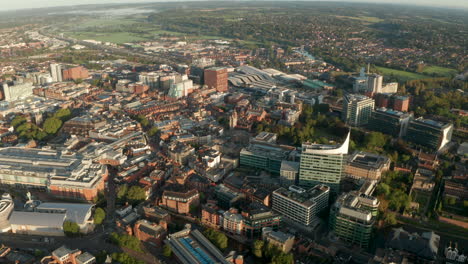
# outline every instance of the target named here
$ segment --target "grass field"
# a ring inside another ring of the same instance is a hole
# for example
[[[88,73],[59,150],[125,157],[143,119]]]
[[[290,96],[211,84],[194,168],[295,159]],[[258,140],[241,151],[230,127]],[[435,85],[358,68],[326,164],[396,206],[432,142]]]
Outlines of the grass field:
[[[409,72],[405,71],[388,68],[384,67],[376,66],[377,70],[382,74],[385,76],[392,75],[399,79],[399,80],[404,81],[420,79],[431,78],[431,77],[426,75]]]
[[[335,17],[342,18],[346,18],[350,19],[357,20],[367,23],[378,23],[384,21],[384,19],[376,18],[378,17],[362,16],[355,17],[347,16],[337,16]]]
[[[82,40],[89,39],[91,39],[99,41],[115,43],[117,44],[121,44],[129,42],[133,42],[144,41],[148,39],[136,34],[124,32],[106,33],[81,32],[76,32],[78,33],[70,33],[65,35],[67,35],[74,38]]]
[[[434,74],[438,76],[443,76],[443,77],[456,75],[457,73],[458,72],[454,69],[436,66],[428,66],[424,68],[422,72],[424,74],[430,75]]]

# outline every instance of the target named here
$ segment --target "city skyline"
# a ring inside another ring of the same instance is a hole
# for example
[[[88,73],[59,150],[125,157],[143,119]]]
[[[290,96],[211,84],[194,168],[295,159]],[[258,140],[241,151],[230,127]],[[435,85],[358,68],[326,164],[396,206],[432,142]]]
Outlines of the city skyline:
[[[104,0],[100,1],[92,0],[83,0],[77,5],[76,2],[72,2],[61,0],[42,1],[40,0],[19,0],[12,3],[5,0],[0,0],[0,11],[7,11],[40,8],[46,8],[66,6],[93,5],[94,4],[118,4],[145,3],[168,2],[187,2],[198,1],[196,0],[136,0],[132,1],[126,0]],[[377,0],[375,1],[365,0],[298,0],[296,1],[337,2],[366,3],[391,4],[418,5],[417,6],[435,7],[456,8],[468,9],[468,1],[449,0],[442,2],[435,0],[413,0],[409,1],[401,0]],[[260,2],[265,0],[254,0]]]

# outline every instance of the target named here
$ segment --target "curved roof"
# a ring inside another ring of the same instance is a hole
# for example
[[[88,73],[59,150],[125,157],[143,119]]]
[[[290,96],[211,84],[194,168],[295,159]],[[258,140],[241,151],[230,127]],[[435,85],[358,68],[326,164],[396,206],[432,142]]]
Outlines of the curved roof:
[[[346,154],[348,153],[350,138],[350,132],[349,132],[346,138],[346,139],[342,145],[333,145],[311,144],[303,144],[303,152],[305,153],[312,154],[331,155],[335,155]]]

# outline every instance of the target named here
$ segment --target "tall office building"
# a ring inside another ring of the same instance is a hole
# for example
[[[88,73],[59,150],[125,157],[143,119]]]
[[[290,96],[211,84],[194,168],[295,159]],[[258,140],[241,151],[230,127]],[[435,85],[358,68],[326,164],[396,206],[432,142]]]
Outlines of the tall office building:
[[[303,144],[299,171],[299,185],[304,186],[314,186],[318,184],[325,184],[329,186],[332,192],[339,193],[340,183],[344,175],[344,167],[347,157],[350,139],[350,133],[348,133],[346,140],[342,145],[340,145]]]
[[[343,100],[343,105],[342,118],[345,123],[351,126],[359,127],[367,124],[374,108],[374,100],[366,96],[354,94],[345,94]]]
[[[380,93],[382,92],[383,80],[383,76],[376,74],[371,74],[369,75],[368,76],[368,92],[373,93]]]
[[[369,120],[368,127],[371,130],[379,132],[390,135],[394,137],[402,137],[406,135],[407,130],[409,122],[412,119],[413,115],[409,113],[405,113],[384,108],[378,108],[373,111]]]
[[[215,89],[219,92],[226,92],[228,89],[228,73],[226,68],[214,67],[213,68],[205,69],[204,73],[204,77],[205,85],[207,85],[209,89]]]
[[[9,85],[6,83],[3,84],[3,88],[4,100],[7,101],[14,101],[18,99],[27,97],[33,95],[33,91],[34,87],[32,82],[18,82],[14,81],[13,85]]]
[[[373,225],[375,222],[379,204],[378,199],[365,193],[357,192],[351,192],[349,193],[342,194],[331,208],[330,213],[329,226],[336,236],[345,241],[359,246],[364,248],[368,248],[372,232]]]
[[[408,130],[405,139],[413,143],[436,150],[441,150],[445,145],[451,141],[452,134],[453,130],[453,124],[449,123],[443,123],[428,119],[424,119],[421,117],[414,120],[409,121]]]
[[[282,187],[274,191],[272,195],[272,209],[287,218],[306,226],[310,226],[316,223],[317,215],[325,209],[328,205],[330,189],[327,185],[318,185],[308,190],[306,190],[300,187],[292,185],[287,189]]]
[[[54,82],[62,82],[63,80],[62,65],[60,64],[50,64],[51,73],[52,79]]]

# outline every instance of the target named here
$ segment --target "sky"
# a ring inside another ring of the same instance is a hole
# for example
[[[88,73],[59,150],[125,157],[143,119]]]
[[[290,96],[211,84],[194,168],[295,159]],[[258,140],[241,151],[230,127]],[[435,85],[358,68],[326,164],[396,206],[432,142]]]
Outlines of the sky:
[[[38,8],[58,6],[62,6],[84,4],[96,4],[119,3],[134,3],[157,2],[179,2],[183,0],[112,0],[80,0],[76,1],[70,0],[0,0],[0,11],[30,8]],[[468,0],[394,0],[341,0],[339,1],[354,2],[368,2],[377,3],[410,4],[427,6],[442,7],[459,8],[468,9]],[[334,1],[332,0],[320,0],[323,1]],[[185,1],[194,1],[192,0],[184,0]]]

